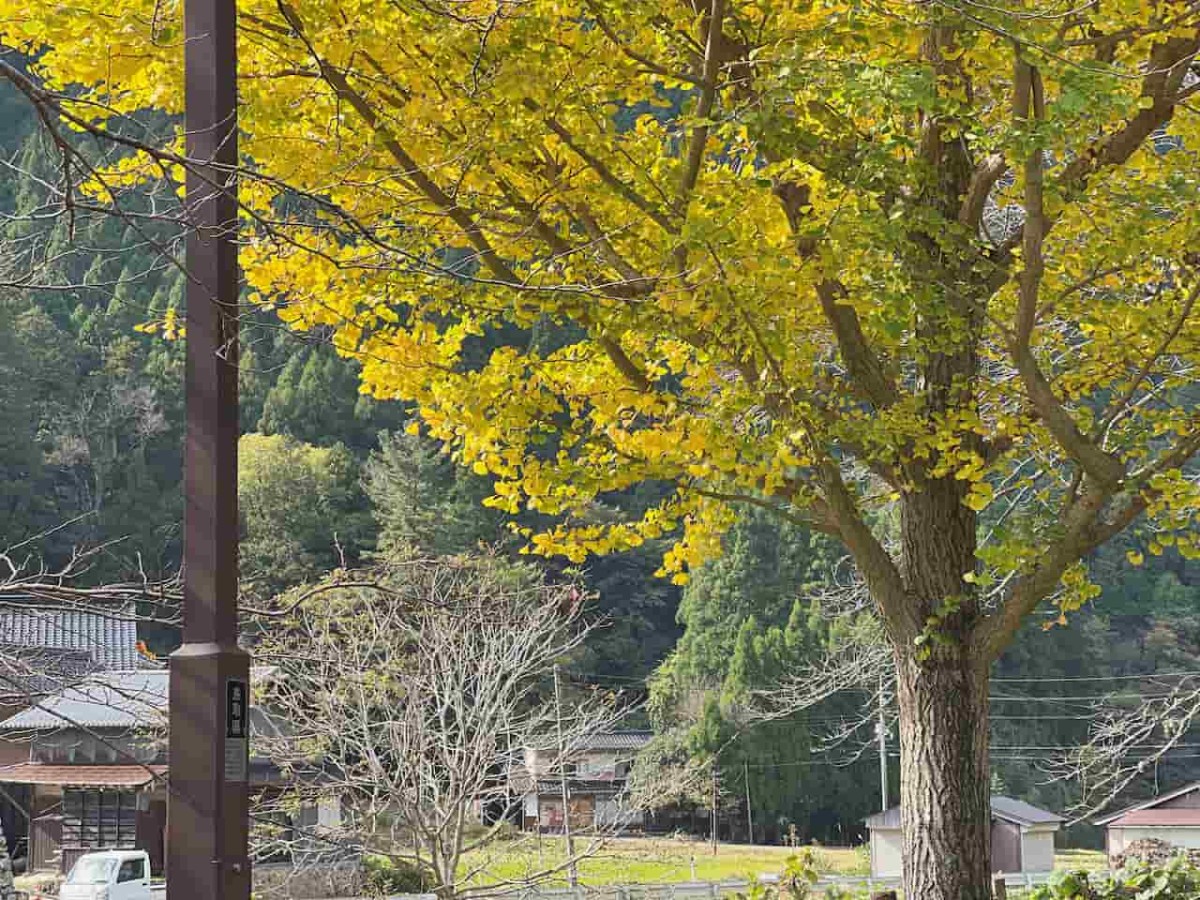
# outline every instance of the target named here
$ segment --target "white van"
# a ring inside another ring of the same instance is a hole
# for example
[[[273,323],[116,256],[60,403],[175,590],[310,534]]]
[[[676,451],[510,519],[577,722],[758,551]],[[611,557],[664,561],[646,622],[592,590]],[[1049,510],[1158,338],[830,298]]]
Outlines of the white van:
[[[144,850],[116,850],[84,854],[78,858],[59,891],[59,900],[151,900],[149,855]]]

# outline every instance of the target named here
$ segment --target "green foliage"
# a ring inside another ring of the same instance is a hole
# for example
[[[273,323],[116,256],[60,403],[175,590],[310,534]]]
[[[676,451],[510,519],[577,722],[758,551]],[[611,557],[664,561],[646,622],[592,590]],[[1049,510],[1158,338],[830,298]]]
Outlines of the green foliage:
[[[482,502],[491,492],[488,480],[464,472],[453,464],[434,442],[406,433],[381,433],[378,448],[371,455],[364,469],[364,488],[374,507],[379,529],[379,547],[385,551],[407,548],[435,555],[445,555],[477,549],[481,545],[502,545],[509,542],[503,515],[483,507]]]
[[[416,432],[381,432],[378,445],[364,466],[363,487],[371,502],[378,527],[378,546],[380,553],[415,551],[435,555],[470,553],[482,548],[517,556],[522,542],[513,535],[510,516],[483,503],[493,492],[492,478],[468,472],[453,462],[438,443]],[[624,678],[647,675],[671,649],[678,634],[674,620],[680,589],[655,575],[663,549],[653,541],[637,549],[592,560],[583,572],[570,571],[557,561],[540,561],[548,576],[580,576],[589,594],[595,594],[595,613],[609,619],[574,662],[575,671],[591,676]],[[597,514],[618,515],[621,507],[637,506],[641,498],[632,495],[614,499],[614,506]],[[536,518],[527,514],[515,520],[525,524]]]
[[[288,350],[286,362],[263,398],[257,429],[268,434],[285,434],[304,442],[317,445],[327,445],[336,439],[362,454],[374,446],[377,432],[381,427],[397,427],[402,413],[399,404],[382,404],[358,393],[358,364],[339,358],[330,347],[320,344],[305,346],[293,344]]]
[[[431,883],[431,879],[425,870],[412,862],[377,854],[368,854],[363,857],[363,865],[366,877],[366,886],[370,896],[386,897],[398,894],[413,894],[427,891]]]
[[[1037,888],[1031,896],[1031,900],[1194,900],[1200,896],[1200,869],[1188,864],[1186,858],[1180,856],[1163,866],[1136,863],[1112,875],[1097,879],[1085,872],[1058,872],[1047,885]]]
[[[46,483],[39,425],[38,391],[30,389],[30,377],[38,385],[48,373],[42,370],[45,354],[37,354],[42,345],[29,340],[43,320],[37,309],[22,309],[16,302],[0,302],[0,544],[27,536],[31,524],[44,516],[44,502],[39,488]]]
[[[239,504],[245,529],[241,545],[242,579],[255,593],[271,595],[294,583],[317,577],[332,569],[354,565],[371,539],[372,525],[359,484],[357,463],[345,446],[317,447],[280,435],[249,434],[242,437],[239,447]]]
[[[776,885],[753,878],[747,893],[736,895],[742,900],[802,900],[814,896],[815,891],[814,887],[819,877],[815,852],[810,848],[803,848],[796,853],[789,855],[785,861],[784,867]]]

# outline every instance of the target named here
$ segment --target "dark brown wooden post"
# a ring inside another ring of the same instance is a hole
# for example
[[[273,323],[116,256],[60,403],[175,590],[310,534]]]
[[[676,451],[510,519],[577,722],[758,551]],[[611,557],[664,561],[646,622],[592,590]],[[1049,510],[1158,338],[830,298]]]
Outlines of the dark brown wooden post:
[[[237,645],[238,532],[237,491],[238,396],[237,391],[237,303],[238,299],[236,167],[237,157],[235,0],[185,0],[185,79],[187,151],[194,163],[188,170],[186,189],[190,231],[187,240],[187,330],[183,644],[170,659],[170,784],[168,818],[167,871],[170,900],[248,900],[250,893],[250,870],[247,851],[248,703],[248,656]]]

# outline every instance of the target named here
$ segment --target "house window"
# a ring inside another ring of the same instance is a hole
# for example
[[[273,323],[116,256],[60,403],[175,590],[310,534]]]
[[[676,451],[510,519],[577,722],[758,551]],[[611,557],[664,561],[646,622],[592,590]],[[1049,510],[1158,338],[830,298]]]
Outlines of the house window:
[[[68,789],[63,791],[62,846],[69,848],[106,848],[131,849],[136,845],[136,793],[119,791],[75,790]]]

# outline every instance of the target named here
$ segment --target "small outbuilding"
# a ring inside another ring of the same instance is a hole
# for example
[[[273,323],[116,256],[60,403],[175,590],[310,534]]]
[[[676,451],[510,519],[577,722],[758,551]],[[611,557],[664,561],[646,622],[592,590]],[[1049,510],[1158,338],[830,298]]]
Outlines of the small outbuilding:
[[[1064,820],[1061,816],[1009,797],[993,795],[991,799],[991,838],[993,871],[999,873],[1043,873],[1053,870],[1054,854],[1054,836]],[[901,811],[898,806],[867,818],[866,822],[870,835],[871,875],[876,878],[900,877],[902,873]]]
[[[1126,808],[1114,814],[1094,820],[1096,824],[1106,828],[1106,846],[1110,860],[1121,854],[1134,842],[1149,839],[1161,841],[1180,849],[1200,849],[1200,780]]]

